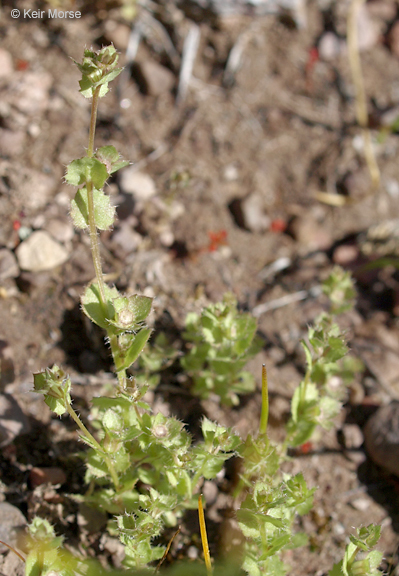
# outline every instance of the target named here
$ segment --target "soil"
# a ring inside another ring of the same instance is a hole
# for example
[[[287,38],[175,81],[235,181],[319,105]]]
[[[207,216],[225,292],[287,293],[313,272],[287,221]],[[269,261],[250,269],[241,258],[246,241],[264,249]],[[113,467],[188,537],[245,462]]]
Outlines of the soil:
[[[154,296],[153,325],[178,343],[187,313],[222,299],[224,292],[233,291],[242,310],[256,311],[265,348],[248,366],[257,379],[258,390],[234,410],[219,407],[215,402],[179,399],[177,371],[166,371],[153,397],[155,407],[163,406],[187,422],[195,433],[202,413],[236,428],[243,435],[254,429],[259,418],[261,365],[265,361],[270,378],[272,434],[280,435],[292,394],[304,371],[304,357],[299,343],[311,323],[327,304],[316,288],[337,262],[354,271],[359,292],[355,310],[342,318],[353,353],[364,361],[365,369],[353,385],[336,430],[316,437],[308,454],[300,454],[290,465],[292,471],[303,471],[309,486],[318,486],[313,513],[298,523],[311,537],[309,546],[285,554],[293,575],[320,575],[340,559],[353,527],[375,522],[383,525],[380,547],[385,553],[386,569],[396,574],[399,520],[398,481],[372,463],[363,449],[361,430],[377,406],[399,397],[398,277],[394,265],[361,273],[363,241],[373,226],[399,217],[399,139],[393,121],[399,116],[398,63],[398,15],[395,1],[377,0],[367,3],[359,34],[366,47],[361,54],[370,123],[382,180],[377,193],[373,191],[355,112],[354,89],[348,61],[345,26],[348,7],[346,1],[310,0],[299,15],[285,10],[261,16],[239,4],[228,17],[195,4],[159,1],[138,10],[161,24],[164,35],[147,33],[139,46],[135,64],[129,64],[111,92],[100,103],[96,145],[112,144],[141,172],[149,176],[155,192],[150,198],[126,192],[121,176],[112,180],[108,189],[120,217],[112,231],[101,233],[104,267],[119,289]],[[0,10],[1,58],[9,58],[10,70],[0,74],[0,246],[12,254],[31,231],[48,230],[68,250],[68,261],[47,271],[20,270],[0,276],[1,390],[16,399],[28,421],[0,455],[1,490],[4,500],[19,507],[29,521],[35,513],[48,516],[75,546],[98,546],[99,534],[77,529],[81,517],[66,493],[83,491],[83,471],[69,455],[81,449],[69,419],[54,420],[32,388],[32,373],[54,363],[62,364],[72,376],[75,405],[86,415],[89,400],[113,377],[104,338],[81,317],[79,299],[82,290],[94,275],[87,238],[79,231],[72,234],[68,211],[74,190],[62,182],[66,164],[85,153],[91,104],[78,93],[79,74],[71,59],[81,60],[83,48],[113,41],[126,61],[128,26],[119,7],[106,2],[90,3],[77,0],[71,9],[83,12],[79,19],[11,18],[12,2],[3,2]],[[186,35],[194,22],[201,33],[188,94],[177,103],[180,60]],[[61,467],[67,478],[59,489],[32,485],[32,467]],[[241,66],[226,74],[229,53],[238,41],[242,47]],[[340,199],[338,207],[319,201],[321,191]],[[304,297],[278,306],[280,298],[299,293]],[[333,51],[326,50],[326,36],[335,42]],[[215,511],[215,531],[220,533],[220,515]],[[188,519],[184,546],[191,544]],[[19,10],[38,7],[21,1]],[[167,33],[175,53],[164,38]]]

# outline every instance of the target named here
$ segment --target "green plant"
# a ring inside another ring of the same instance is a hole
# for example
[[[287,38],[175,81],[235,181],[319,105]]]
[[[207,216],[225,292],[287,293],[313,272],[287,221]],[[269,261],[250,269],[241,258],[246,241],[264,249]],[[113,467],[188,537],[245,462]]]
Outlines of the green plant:
[[[151,299],[137,294],[128,296],[119,293],[115,287],[109,287],[104,281],[99,251],[97,231],[108,229],[114,222],[114,209],[103,190],[104,184],[110,175],[127,164],[112,145],[94,150],[94,139],[98,100],[108,92],[108,83],[120,73],[121,69],[117,67],[118,56],[112,45],[97,52],[85,50],[82,64],[76,63],[82,74],[80,86],[83,96],[92,98],[89,143],[86,156],[74,161],[67,167],[66,180],[71,185],[80,186],[72,203],[71,214],[76,227],[89,231],[96,280],[85,289],[81,302],[83,311],[92,321],[105,330],[113,358],[118,381],[117,393],[113,398],[103,397],[93,399],[92,425],[97,432],[97,440],[82,422],[72,407],[70,394],[71,380],[60,367],[54,366],[34,375],[34,390],[44,395],[45,402],[59,417],[66,412],[73,418],[81,432],[81,438],[90,448],[83,456],[87,465],[86,481],[91,484],[87,495],[74,497],[116,516],[109,526],[110,532],[117,533],[126,547],[125,564],[130,567],[139,568],[163,556],[164,547],[152,545],[152,541],[161,533],[164,527],[175,525],[183,510],[197,506],[194,494],[203,478],[212,479],[222,469],[224,462],[234,454],[240,440],[233,432],[204,419],[202,425],[204,442],[194,447],[183,424],[175,419],[153,414],[143,398],[148,386],[139,386],[135,380],[127,376],[127,370],[138,359],[152,331],[144,324],[151,308]],[[154,368],[154,354],[150,359]]]
[[[181,358],[181,365],[185,371],[192,379],[193,383],[192,392],[204,399],[211,394],[218,395],[222,404],[231,405],[239,405],[239,394],[247,394],[254,391],[255,383],[252,374],[243,370],[248,361],[258,353],[264,343],[256,336],[257,322],[249,313],[240,313],[237,309],[237,302],[233,294],[226,294],[222,302],[210,306],[203,310],[202,314],[191,313],[186,316],[186,330],[183,335],[188,344],[188,352]]]
[[[303,344],[307,362],[307,371],[292,400],[292,417],[287,427],[286,441],[275,445],[268,437],[268,396],[266,370],[262,372],[262,404],[259,431],[243,440],[231,430],[204,418],[202,422],[203,441],[193,444],[189,434],[177,419],[153,413],[143,398],[148,387],[128,375],[127,370],[140,356],[152,332],[145,322],[151,310],[151,299],[138,295],[124,295],[105,284],[100,261],[97,231],[109,228],[114,222],[114,211],[103,189],[108,176],[126,164],[111,145],[94,150],[94,138],[98,99],[108,92],[108,82],[119,74],[117,53],[111,45],[97,52],[85,50],[83,62],[77,65],[82,74],[80,85],[82,94],[93,99],[87,155],[71,163],[67,169],[66,182],[80,187],[72,203],[72,216],[76,226],[89,231],[96,280],[86,288],[81,300],[83,312],[106,332],[115,366],[117,382],[115,396],[93,398],[91,412],[92,434],[75,412],[71,403],[71,380],[61,367],[54,366],[34,375],[34,390],[43,395],[47,405],[58,416],[68,413],[75,422],[88,449],[82,455],[87,467],[86,480],[90,486],[86,494],[72,497],[113,515],[108,530],[119,537],[125,548],[125,568],[134,575],[153,573],[150,563],[164,557],[165,547],[154,543],[166,527],[175,526],[185,510],[197,507],[197,496],[203,479],[214,479],[229,458],[236,457],[241,464],[240,480],[234,494],[238,522],[245,539],[232,564],[215,568],[217,576],[238,576],[244,572],[252,576],[286,574],[287,568],[279,557],[282,550],[307,543],[307,535],[294,533],[294,516],[307,513],[312,505],[314,488],[308,489],[302,473],[292,477],[280,471],[288,450],[310,439],[317,425],[329,426],[340,407],[346,382],[354,366],[342,363],[347,347],[332,314],[324,313],[308,333],[308,342]],[[188,315],[185,337],[190,344],[182,365],[192,377],[196,394],[206,398],[211,392],[230,405],[238,403],[238,394],[253,390],[254,383],[242,369],[260,346],[255,336],[256,322],[249,314],[238,313],[236,300],[229,294],[223,302],[207,308],[201,316]],[[26,544],[26,576],[71,576],[75,574],[119,576],[128,572],[101,566],[96,560],[77,557],[67,551],[46,520],[35,518],[31,524]],[[379,538],[378,527],[361,528],[348,547],[341,564],[329,573],[334,576],[340,571],[347,576],[374,575],[380,556],[370,550]],[[349,276],[336,268],[324,286],[333,303],[332,313],[343,312],[352,296],[352,285]],[[156,342],[156,354],[143,354],[149,372],[162,366],[162,351],[169,347],[163,337]],[[173,576],[187,575],[187,567],[178,565],[166,572]],[[190,564],[190,575],[204,574],[203,564]],[[209,557],[204,546],[208,576],[212,570]],[[331,386],[331,377],[340,378],[340,386]],[[360,551],[366,552],[366,558],[358,560]],[[204,523],[201,519],[201,530],[204,542]]]

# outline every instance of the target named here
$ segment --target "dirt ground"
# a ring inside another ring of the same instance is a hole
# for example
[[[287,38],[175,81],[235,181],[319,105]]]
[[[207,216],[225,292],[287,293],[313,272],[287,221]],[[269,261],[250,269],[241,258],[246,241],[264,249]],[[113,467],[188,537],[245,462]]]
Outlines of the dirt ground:
[[[311,538],[310,547],[286,553],[294,575],[323,575],[340,558],[352,527],[375,522],[383,525],[380,547],[386,554],[385,568],[396,574],[399,519],[398,483],[371,463],[362,446],[362,428],[375,407],[399,396],[398,278],[392,266],[364,275],[355,271],[363,261],[362,244],[370,227],[399,217],[399,140],[395,121],[399,115],[399,18],[395,1],[377,0],[365,4],[359,29],[361,55],[372,135],[382,179],[378,192],[370,195],[371,181],[355,116],[354,88],[347,55],[346,20],[349,4],[343,0],[312,0],[272,14],[256,15],[257,9],[237,2],[229,16],[217,15],[222,3],[202,4],[158,0],[138,9],[144,32],[134,64],[130,64],[100,106],[96,145],[113,144],[133,165],[126,169],[132,181],[138,176],[144,190],[129,190],[129,179],[120,175],[108,187],[120,219],[112,231],[102,234],[104,267],[120,289],[155,296],[152,323],[178,341],[186,313],[221,299],[226,290],[234,292],[242,309],[257,313],[265,348],[249,366],[260,384],[261,363],[268,364],[273,432],[279,434],[293,390],[303,374],[304,360],[299,341],[326,302],[316,289],[337,261],[357,274],[359,297],[355,310],[343,318],[353,353],[364,361],[365,369],[352,388],[336,432],[317,436],[310,453],[299,456],[290,466],[295,471],[302,470],[310,486],[318,486],[314,513],[300,521]],[[88,399],[111,379],[109,359],[101,337],[81,316],[78,296],[94,275],[86,236],[72,228],[68,213],[74,190],[62,182],[66,164],[85,153],[91,105],[78,92],[79,74],[71,59],[81,60],[83,48],[114,41],[125,63],[130,29],[118,6],[107,2],[87,3],[76,1],[70,9],[83,12],[77,19],[11,18],[12,2],[3,2],[0,11],[0,315],[1,391],[17,401],[26,419],[2,446],[0,478],[4,499],[20,508],[28,519],[36,513],[47,514],[71,539],[78,533],[78,509],[63,494],[82,490],[83,472],[64,457],[80,448],[69,420],[53,420],[40,398],[31,393],[33,372],[56,362],[66,367],[73,378],[75,404],[85,413]],[[177,394],[178,374],[169,371],[154,394],[153,401],[190,423],[204,413],[247,434],[259,417],[260,391],[233,410],[222,409],[213,402],[180,402]],[[14,258],[26,237],[41,229],[65,249],[66,261],[46,271],[33,270]],[[201,38],[186,96],[178,92],[181,57],[186,35],[196,26]],[[31,469],[35,467],[61,467],[68,476],[61,488],[43,497],[43,486],[33,487]],[[331,206],[315,198],[322,191],[344,198],[343,206]],[[18,2],[18,9],[47,9],[52,5]],[[231,49],[240,52],[240,65],[231,69]],[[99,534],[86,535],[85,545],[94,545]],[[294,295],[286,305],[278,299]]]

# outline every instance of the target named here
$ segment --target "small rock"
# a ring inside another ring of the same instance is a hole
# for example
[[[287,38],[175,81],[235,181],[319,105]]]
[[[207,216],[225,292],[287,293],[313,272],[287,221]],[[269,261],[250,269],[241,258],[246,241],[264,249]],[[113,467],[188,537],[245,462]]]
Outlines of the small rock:
[[[10,76],[13,72],[14,70],[12,57],[10,53],[4,49],[0,47],[0,77],[5,77]]]
[[[26,417],[15,398],[8,394],[0,394],[0,447],[8,446],[18,435],[28,433],[30,430],[30,426]]]
[[[332,243],[332,239],[330,235],[324,227],[312,218],[307,216],[302,216],[294,219],[294,220],[290,226],[290,230],[296,240],[305,247],[308,251],[325,250],[329,248]]]
[[[39,272],[52,269],[63,264],[69,257],[68,251],[51,237],[47,232],[42,231],[38,231],[32,233],[27,239],[18,246],[16,253],[19,265],[22,270],[34,272]]]
[[[344,446],[347,449],[357,449],[361,447],[363,443],[364,439],[363,434],[358,425],[354,424],[344,424],[342,431]]]
[[[223,176],[226,181],[231,182],[237,180],[239,176],[239,172],[237,167],[234,163],[226,166],[225,167],[223,172]]]
[[[399,58],[399,20],[397,20],[393,25],[389,33],[388,40],[388,44],[391,50],[395,57]]]
[[[34,210],[38,210],[44,207],[52,197],[55,188],[57,184],[55,180],[52,176],[33,170],[24,170],[22,174],[19,173],[12,177],[12,187],[17,190],[19,200],[21,201],[24,207]]]
[[[98,509],[89,506],[84,503],[79,503],[79,511],[77,515],[77,522],[80,527],[83,528],[86,533],[92,534],[97,533],[106,526],[108,518],[106,513]]]
[[[30,482],[33,488],[45,484],[64,484],[67,478],[65,472],[61,468],[55,467],[33,467],[30,471],[29,476]]]
[[[19,273],[19,269],[17,261],[13,253],[9,250],[3,247],[0,251],[0,281],[3,281],[8,278],[14,278],[18,277]]]
[[[355,509],[363,512],[367,510],[370,506],[370,500],[366,498],[356,498],[358,499],[351,500],[350,503]]]
[[[106,20],[105,25],[105,30],[107,39],[112,42],[117,49],[123,52],[125,52],[128,46],[131,29],[127,24],[118,23],[113,20]]]
[[[375,20],[371,16],[369,12],[368,8],[365,4],[361,4],[358,11],[357,25],[358,35],[358,47],[359,51],[365,51],[370,49],[374,47],[378,42],[380,34],[379,28]]]
[[[13,352],[11,347],[8,342],[4,340],[0,340],[0,387],[3,392],[5,387],[5,386],[13,382],[15,378],[15,371],[13,357]]]
[[[241,208],[243,215],[245,227],[254,232],[263,232],[269,228],[271,220],[264,212],[264,203],[260,194],[254,193],[241,202]]]
[[[166,92],[171,91],[175,84],[175,76],[169,69],[151,60],[146,60],[138,65],[144,84],[144,91],[151,96],[158,96]]]
[[[341,50],[341,42],[339,38],[332,32],[325,32],[321,38],[318,45],[318,50],[320,58],[325,61],[330,61],[334,60],[340,56]]]
[[[20,509],[6,502],[0,502],[0,514],[1,518],[0,529],[0,540],[12,546],[16,546],[17,542],[18,532],[23,530],[28,522],[26,520]],[[1,544],[0,545],[0,553],[8,552],[8,548]]]
[[[17,77],[10,83],[9,90],[13,104],[20,112],[33,115],[42,112],[48,108],[49,96],[49,92],[53,82],[52,76],[44,71],[39,72],[25,72]]]
[[[128,254],[137,250],[138,246],[142,243],[143,239],[141,235],[133,229],[128,221],[121,221],[118,226],[113,233],[111,239],[111,245],[114,250],[119,258],[124,258]]]
[[[204,496],[207,506],[211,505],[212,504],[216,501],[218,494],[219,491],[217,486],[215,482],[208,480],[204,482],[203,488],[203,492]]]
[[[360,252],[358,247],[354,244],[342,244],[335,249],[333,253],[332,260],[333,258],[334,263],[338,264],[342,266],[347,266],[355,262],[359,258]]]
[[[365,445],[370,458],[377,464],[388,471],[399,476],[399,401],[392,401],[389,405],[381,406],[369,419],[364,429]]]
[[[136,171],[133,166],[131,166],[122,171],[119,178],[119,183],[121,191],[127,194],[132,194],[137,201],[146,201],[155,196],[156,192],[155,184],[152,178],[145,173]]]
[[[25,132],[20,130],[14,131],[8,129],[0,128],[0,154],[6,157],[12,157],[17,156],[22,153],[24,147],[26,136]]]
[[[46,224],[46,229],[53,238],[60,243],[65,244],[71,241],[74,235],[74,228],[72,224],[57,218],[49,220]]]

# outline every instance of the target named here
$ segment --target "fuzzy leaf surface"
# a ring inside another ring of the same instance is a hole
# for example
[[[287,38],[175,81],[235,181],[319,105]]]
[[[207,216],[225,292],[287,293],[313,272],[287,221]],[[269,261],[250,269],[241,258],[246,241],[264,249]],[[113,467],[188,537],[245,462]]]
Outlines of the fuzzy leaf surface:
[[[115,218],[115,208],[111,205],[109,197],[101,190],[94,188],[93,191],[95,225],[100,230],[107,230],[113,225]],[[71,216],[75,226],[80,229],[84,229],[88,228],[89,224],[88,193],[87,188],[84,187],[77,191],[75,197],[71,202]]]

